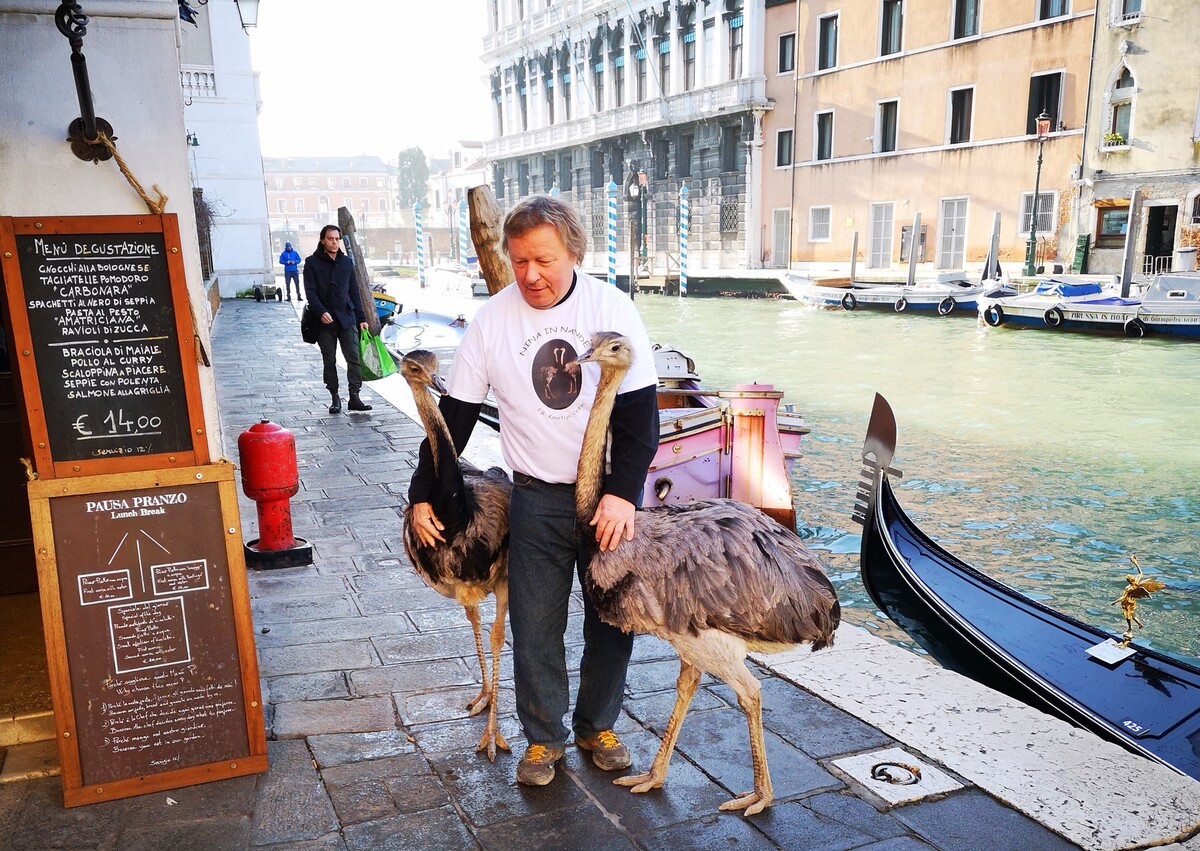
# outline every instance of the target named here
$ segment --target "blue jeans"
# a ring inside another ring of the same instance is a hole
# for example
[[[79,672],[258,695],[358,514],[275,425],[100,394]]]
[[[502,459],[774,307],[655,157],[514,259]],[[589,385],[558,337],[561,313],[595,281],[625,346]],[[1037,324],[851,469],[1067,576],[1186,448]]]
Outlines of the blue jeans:
[[[581,579],[587,564],[580,560],[580,535],[594,534],[590,526],[576,530],[574,485],[546,483],[516,471],[510,511],[509,595],[517,711],[529,744],[565,746],[569,733],[562,721],[570,703],[564,641],[572,580],[577,568]],[[576,705],[572,717],[572,729],[577,737],[587,737],[613,727],[621,708],[628,662],[632,653],[633,635],[601,622],[585,591],[584,646]]]
[[[290,301],[291,295],[291,284],[295,283],[296,295],[297,300],[301,300],[302,292],[298,269],[290,268],[284,270],[285,284],[285,295]]]

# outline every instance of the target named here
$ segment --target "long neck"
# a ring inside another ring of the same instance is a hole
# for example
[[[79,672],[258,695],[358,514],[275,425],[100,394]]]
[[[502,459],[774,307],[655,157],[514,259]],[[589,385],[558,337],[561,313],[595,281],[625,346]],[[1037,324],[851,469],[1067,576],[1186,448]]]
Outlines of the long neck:
[[[422,384],[410,384],[419,416],[425,429],[430,445],[435,474],[440,478],[445,459],[456,457],[448,427],[430,392]]]
[[[578,463],[575,499],[578,520],[584,527],[591,519],[599,503],[604,475],[604,456],[608,435],[611,415],[620,383],[626,371],[610,366],[602,365],[600,378],[593,406],[589,415]]]

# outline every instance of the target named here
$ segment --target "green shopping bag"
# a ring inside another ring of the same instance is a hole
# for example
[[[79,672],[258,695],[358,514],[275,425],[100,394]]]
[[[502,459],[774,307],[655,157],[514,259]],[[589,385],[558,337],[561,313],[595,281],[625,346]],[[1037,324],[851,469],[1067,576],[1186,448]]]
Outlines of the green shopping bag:
[[[364,328],[360,332],[359,350],[361,369],[361,375],[364,381],[377,380],[397,372],[397,366],[392,356],[379,337],[372,335],[369,330]]]

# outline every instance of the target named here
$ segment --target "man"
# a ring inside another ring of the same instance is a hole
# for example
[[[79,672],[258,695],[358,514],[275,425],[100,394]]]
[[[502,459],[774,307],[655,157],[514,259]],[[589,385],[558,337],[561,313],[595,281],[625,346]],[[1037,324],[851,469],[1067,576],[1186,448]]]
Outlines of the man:
[[[291,284],[295,284],[297,300],[301,300],[301,292],[299,274],[300,254],[293,249],[291,242],[286,242],[284,251],[279,255],[279,263],[284,266],[285,286],[285,292],[287,296],[287,301],[291,302]]]
[[[329,414],[341,413],[335,350],[339,344],[346,361],[350,411],[370,411],[373,407],[362,401],[359,394],[362,383],[358,348],[359,330],[369,327],[357,294],[353,264],[341,248],[342,235],[338,226],[327,225],[322,228],[317,249],[307,258],[304,268],[304,284],[309,310],[316,312],[321,322],[317,340],[324,362],[323,379],[332,399]]]
[[[509,594],[517,710],[529,745],[517,768],[518,783],[543,786],[552,780],[570,734],[562,722],[569,701],[564,639],[573,574],[587,565],[579,560],[579,536],[593,533],[601,549],[612,550],[633,537],[636,507],[658,440],[655,369],[648,335],[631,301],[613,287],[574,270],[586,251],[586,237],[575,211],[554,197],[536,195],[519,203],[504,219],[502,246],[511,260],[516,283],[493,296],[478,312],[459,346],[440,405],[460,453],[490,386],[500,410],[502,452],[515,477],[510,513]],[[576,745],[591,752],[595,764],[606,771],[629,767],[629,752],[611,730],[620,710],[633,637],[601,622],[585,593],[584,650],[572,727]],[[633,340],[637,357],[618,394],[612,418],[611,466],[603,496],[588,529],[576,529],[574,487],[583,434],[599,378],[596,368],[571,362],[589,346],[593,332],[615,329]],[[416,533],[426,547],[444,543],[441,524],[427,500],[434,470],[426,441],[409,490]]]

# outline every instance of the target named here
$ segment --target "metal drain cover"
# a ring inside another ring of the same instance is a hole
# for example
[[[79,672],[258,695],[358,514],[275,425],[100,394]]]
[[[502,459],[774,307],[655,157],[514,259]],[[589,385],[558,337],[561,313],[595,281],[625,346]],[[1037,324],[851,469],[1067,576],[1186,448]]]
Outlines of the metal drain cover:
[[[932,795],[942,794],[962,788],[960,784],[943,772],[919,760],[901,748],[891,748],[836,760],[831,763],[845,775],[890,805],[896,805],[913,802]]]

